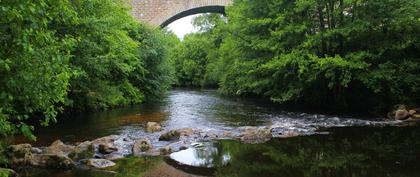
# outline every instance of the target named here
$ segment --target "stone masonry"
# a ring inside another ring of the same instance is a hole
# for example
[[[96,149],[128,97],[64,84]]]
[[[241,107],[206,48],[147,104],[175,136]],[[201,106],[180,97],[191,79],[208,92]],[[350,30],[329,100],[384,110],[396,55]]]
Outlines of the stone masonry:
[[[154,26],[159,26],[167,20],[172,17],[184,11],[196,8],[210,6],[226,6],[230,4],[234,0],[128,0],[130,5],[132,6],[132,15],[137,19],[148,23]]]

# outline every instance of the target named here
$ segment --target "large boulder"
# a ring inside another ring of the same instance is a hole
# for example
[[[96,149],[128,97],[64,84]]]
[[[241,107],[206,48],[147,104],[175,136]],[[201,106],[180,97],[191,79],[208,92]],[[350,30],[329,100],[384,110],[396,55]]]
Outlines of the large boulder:
[[[156,122],[148,122],[146,126],[146,131],[149,132],[153,132],[151,133],[161,131],[162,128],[160,124]]]
[[[240,137],[238,137],[241,141],[245,143],[254,144],[263,143],[268,141],[272,138],[271,129],[267,127],[245,127],[243,133],[238,136]]]
[[[133,154],[137,155],[138,154],[142,154],[140,153],[145,152],[151,149],[152,149],[152,145],[150,141],[151,140],[145,139],[138,139],[140,140],[136,140],[132,148]]]
[[[79,144],[75,147],[73,152],[71,153],[70,153],[69,157],[76,160],[92,158],[93,157],[95,153],[95,149],[93,143],[89,141],[86,141]]]
[[[182,136],[191,136],[194,132],[195,131],[191,128],[181,128],[183,129],[172,130],[164,133],[160,135],[159,140],[160,141],[168,141],[177,140]]]
[[[72,152],[73,152],[75,147],[71,145],[67,145],[65,144],[60,140],[56,140],[48,147],[44,150],[44,153],[47,154],[53,154],[68,155]]]
[[[13,168],[22,167],[26,166],[31,164],[32,158],[32,146],[29,144],[20,144],[18,145],[11,145],[7,148],[6,155],[8,158],[9,165]]]
[[[109,160],[105,159],[89,159],[85,161],[85,164],[90,167],[99,168],[105,168],[110,167],[116,165],[115,163]]]

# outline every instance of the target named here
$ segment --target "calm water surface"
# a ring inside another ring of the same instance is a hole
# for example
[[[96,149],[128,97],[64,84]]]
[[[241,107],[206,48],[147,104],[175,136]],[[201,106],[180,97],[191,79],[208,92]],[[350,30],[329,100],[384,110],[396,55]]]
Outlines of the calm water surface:
[[[420,127],[418,123],[403,124],[381,118],[373,118],[365,119],[350,117],[324,115],[282,111],[272,105],[250,100],[225,98],[220,96],[214,91],[174,90],[160,103],[153,103],[91,114],[84,114],[61,120],[56,125],[46,128],[39,128],[37,132],[38,141],[32,144],[44,146],[57,139],[70,143],[93,139],[112,134],[120,134],[133,137],[147,137],[159,146],[157,139],[159,133],[150,134],[144,131],[145,124],[150,121],[160,122],[166,130],[190,127],[216,132],[223,131],[234,131],[243,126],[276,126],[272,135],[280,134],[285,131],[295,131],[307,136],[284,139],[274,139],[267,143],[255,145],[249,145],[230,140],[220,140],[208,142],[198,142],[188,149],[172,154],[168,157],[131,157],[118,161],[117,166],[107,169],[113,172],[77,169],[65,172],[45,171],[29,171],[27,176],[64,176],[68,177],[121,176],[246,176],[268,177],[273,176],[297,177],[302,176],[347,176],[351,177],[366,176],[408,176],[416,177],[420,176],[420,140]],[[23,138],[15,138],[16,143],[25,142]]]

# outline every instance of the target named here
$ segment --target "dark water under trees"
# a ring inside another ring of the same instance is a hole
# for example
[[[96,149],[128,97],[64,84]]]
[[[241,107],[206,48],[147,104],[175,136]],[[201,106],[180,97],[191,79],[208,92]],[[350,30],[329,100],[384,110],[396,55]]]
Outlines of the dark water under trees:
[[[37,131],[38,140],[35,144],[39,146],[47,145],[58,138],[69,143],[92,139],[112,134],[124,134],[128,136],[139,137],[146,136],[153,140],[157,134],[149,134],[144,131],[144,125],[150,121],[160,122],[166,130],[177,128],[192,127],[216,132],[221,131],[233,131],[242,126],[258,126],[277,125],[276,131],[296,131],[305,136],[284,139],[276,138],[266,143],[253,145],[230,140],[217,140],[209,142],[200,142],[192,148],[172,154],[171,157],[131,157],[117,161],[117,166],[108,169],[118,173],[78,169],[64,172],[28,170],[28,176],[64,176],[72,177],[117,176],[163,176],[167,175],[176,176],[217,176],[260,177],[283,176],[289,177],[310,176],[347,176],[351,177],[366,176],[419,176],[420,152],[420,131],[418,123],[404,124],[380,118],[359,119],[348,117],[281,111],[273,105],[251,100],[234,99],[221,97],[214,91],[174,90],[162,102],[73,117],[62,120],[56,125]],[[155,141],[156,146],[164,146],[165,144]],[[16,137],[16,143],[25,141]]]

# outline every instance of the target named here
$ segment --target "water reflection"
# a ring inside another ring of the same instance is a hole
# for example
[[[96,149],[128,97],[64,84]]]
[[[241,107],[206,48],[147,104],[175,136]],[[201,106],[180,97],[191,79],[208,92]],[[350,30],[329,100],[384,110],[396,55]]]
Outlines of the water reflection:
[[[215,176],[231,176],[249,177],[260,176],[303,177],[328,177],[332,176],[355,177],[410,177],[419,176],[420,172],[418,165],[420,162],[420,141],[417,140],[420,135],[419,126],[400,128],[394,127],[372,128],[338,128],[331,131],[332,135],[316,135],[305,137],[299,137],[287,139],[275,139],[266,144],[254,145],[246,145],[233,141],[221,141],[220,144],[222,154],[228,152],[231,156],[229,164],[216,169]]]
[[[171,154],[169,158],[177,162],[181,165],[185,165],[197,167],[213,168],[221,165],[225,165],[230,161],[230,156],[228,153],[224,153],[220,151],[220,147],[218,142],[201,142],[193,145],[193,147],[177,152]]]

